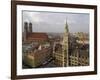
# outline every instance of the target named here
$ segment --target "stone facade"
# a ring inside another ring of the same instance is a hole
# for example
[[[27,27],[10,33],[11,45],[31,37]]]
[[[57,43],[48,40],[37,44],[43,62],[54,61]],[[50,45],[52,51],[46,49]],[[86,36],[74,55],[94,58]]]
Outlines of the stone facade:
[[[55,59],[54,60],[54,64],[55,64],[62,67],[71,66],[88,66],[89,64],[89,47],[85,47],[90,44],[86,43],[85,42],[86,39],[87,41],[87,37],[83,39],[83,37],[81,36],[82,37],[81,40],[80,40],[79,35],[78,37],[78,41],[80,41],[82,41],[83,42],[82,44],[77,42],[77,37],[75,36],[71,36],[73,35],[69,33],[67,21],[65,27],[64,31],[63,40],[59,43],[58,43],[60,46],[56,45],[56,48],[58,46],[58,48],[55,52],[54,50],[53,56]],[[83,35],[84,35],[84,33],[80,33]],[[85,40],[83,41],[82,40]]]

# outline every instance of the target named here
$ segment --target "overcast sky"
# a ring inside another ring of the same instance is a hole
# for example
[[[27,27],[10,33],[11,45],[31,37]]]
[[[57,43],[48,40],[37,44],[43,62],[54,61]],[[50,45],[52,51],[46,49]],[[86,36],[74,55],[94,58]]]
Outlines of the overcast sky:
[[[64,32],[64,29],[66,21],[67,21],[69,30],[71,33],[78,32],[84,32],[89,33],[89,14],[83,13],[84,14],[80,13],[81,14],[77,13],[63,13],[55,12],[57,13],[53,12],[41,12],[27,11],[23,11],[22,15],[23,17],[23,23],[26,22],[32,22],[33,32],[60,32],[58,33],[62,32],[60,33]]]

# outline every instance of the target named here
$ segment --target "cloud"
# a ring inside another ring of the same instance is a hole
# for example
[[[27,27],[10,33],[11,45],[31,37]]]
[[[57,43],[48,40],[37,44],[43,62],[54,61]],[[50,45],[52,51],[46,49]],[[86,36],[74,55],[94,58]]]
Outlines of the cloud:
[[[24,11],[23,14],[23,23],[26,21],[32,22],[33,26],[33,31],[48,32],[63,32],[65,26],[66,20],[67,22],[68,23],[70,32],[81,32],[79,31],[84,32],[89,32],[89,14],[84,14],[80,13],[82,14],[76,13],[59,13],[55,12],[57,13],[51,12],[40,12],[28,11]]]

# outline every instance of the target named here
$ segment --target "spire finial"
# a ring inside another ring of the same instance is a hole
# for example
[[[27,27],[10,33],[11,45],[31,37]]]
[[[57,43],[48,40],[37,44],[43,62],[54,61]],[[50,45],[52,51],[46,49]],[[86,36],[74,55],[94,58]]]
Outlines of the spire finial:
[[[68,33],[69,30],[68,29],[67,19],[66,17],[65,29]]]

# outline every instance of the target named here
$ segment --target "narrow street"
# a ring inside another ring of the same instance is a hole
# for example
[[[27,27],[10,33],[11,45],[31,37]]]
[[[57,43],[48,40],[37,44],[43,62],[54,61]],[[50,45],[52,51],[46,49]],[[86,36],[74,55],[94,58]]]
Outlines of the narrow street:
[[[53,64],[53,60],[55,59],[51,58],[49,60],[45,62],[41,65],[37,67],[34,68],[47,68],[53,67],[57,67],[57,66]],[[23,68],[25,69],[32,68],[34,67],[32,67],[28,65],[23,62]]]
[[[41,68],[45,68],[45,67],[47,68],[50,67],[48,68],[53,67],[57,67],[57,66],[53,64],[53,60],[55,59],[50,58],[52,59],[50,59],[44,64],[39,67]]]

